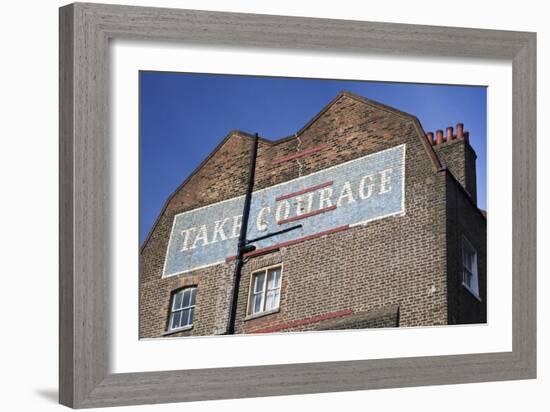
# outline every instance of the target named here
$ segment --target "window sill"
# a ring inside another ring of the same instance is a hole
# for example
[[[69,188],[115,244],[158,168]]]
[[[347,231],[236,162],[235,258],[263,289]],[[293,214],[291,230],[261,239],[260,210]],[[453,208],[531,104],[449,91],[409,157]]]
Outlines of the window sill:
[[[278,307],[278,308],[267,311],[254,314],[246,316],[243,321],[247,321],[259,318],[277,313],[280,311],[280,307]]]
[[[479,295],[476,293],[469,287],[464,283],[462,283],[462,286],[475,298],[480,302],[482,301]]]
[[[182,327],[177,329],[173,329],[165,332],[161,335],[163,336],[166,336],[174,334],[180,332],[188,331],[192,329],[193,329],[193,325],[189,325],[189,326]]]

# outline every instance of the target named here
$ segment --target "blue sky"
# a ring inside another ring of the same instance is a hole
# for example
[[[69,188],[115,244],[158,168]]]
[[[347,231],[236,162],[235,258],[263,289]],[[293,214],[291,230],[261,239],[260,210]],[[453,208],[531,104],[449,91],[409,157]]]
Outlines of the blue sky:
[[[238,129],[274,140],[295,133],[342,90],[347,90],[418,116],[425,131],[433,131],[462,122],[470,133],[470,141],[477,154],[477,183],[479,208],[486,209],[486,87],[433,85],[398,83],[218,75],[157,72],[140,72],[140,244],[144,241],[168,197],[232,129]]]

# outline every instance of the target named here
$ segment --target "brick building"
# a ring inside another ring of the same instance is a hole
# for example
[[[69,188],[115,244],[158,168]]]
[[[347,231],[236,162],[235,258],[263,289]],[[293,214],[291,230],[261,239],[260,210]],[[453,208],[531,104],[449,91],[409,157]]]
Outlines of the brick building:
[[[259,139],[253,202],[249,224],[249,238],[299,224],[303,226],[274,238],[257,242],[257,249],[247,255],[238,289],[235,333],[248,333],[476,323],[486,322],[486,217],[477,207],[475,153],[461,124],[455,129],[426,134],[415,116],[347,92],[341,92],[296,134],[276,141]],[[172,193],[140,251],[140,338],[223,334],[227,329],[237,240],[246,185],[252,135],[233,130],[188,178]]]

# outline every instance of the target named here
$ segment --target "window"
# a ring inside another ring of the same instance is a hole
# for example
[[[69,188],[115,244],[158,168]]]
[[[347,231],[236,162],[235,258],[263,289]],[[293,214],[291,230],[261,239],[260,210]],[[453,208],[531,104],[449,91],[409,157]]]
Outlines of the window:
[[[183,328],[187,328],[192,327],[195,307],[196,291],[196,287],[190,287],[188,288],[182,289],[173,294],[170,318],[169,323],[169,330],[175,330]]]
[[[249,304],[249,315],[254,315],[275,310],[279,307],[281,283],[282,266],[269,268],[253,273],[251,281],[251,288]]]
[[[477,253],[471,244],[463,237],[462,248],[462,263],[463,261],[462,280],[463,286],[467,289],[479,299],[478,271],[477,264]]]

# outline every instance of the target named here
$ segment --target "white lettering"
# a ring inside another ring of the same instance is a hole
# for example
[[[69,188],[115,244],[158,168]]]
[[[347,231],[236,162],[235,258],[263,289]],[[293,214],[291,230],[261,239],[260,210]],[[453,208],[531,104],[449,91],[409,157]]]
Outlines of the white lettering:
[[[380,173],[381,182],[380,180],[380,194],[389,192],[392,190],[391,183],[391,178],[392,168],[384,170]]]
[[[373,176],[371,175],[367,175],[362,178],[359,185],[359,197],[362,199],[366,199],[370,197],[372,193],[372,191],[374,187]],[[365,184],[368,179],[369,183],[366,187],[367,187],[367,190],[365,194]]]
[[[233,223],[232,232],[230,238],[234,238],[239,236],[239,234],[242,222],[242,215],[238,215],[233,217]]]
[[[257,224],[257,228],[259,231],[263,231],[267,230],[268,226],[267,222],[264,218],[264,213],[270,213],[272,208],[268,207],[264,207],[262,208],[261,208],[258,214],[256,224]]]
[[[331,197],[333,193],[333,189],[330,187],[326,187],[328,188],[321,189],[319,192],[320,196],[319,203],[319,209],[322,209],[326,207],[331,207],[332,205]]]
[[[307,195],[307,208],[306,213],[308,213],[312,211],[313,204],[313,200],[314,194],[313,192]]]
[[[337,205],[339,208],[342,204],[344,199],[347,199],[347,204],[355,202],[355,200],[353,197],[351,186],[349,181],[346,181],[343,187],[340,195],[337,201]]]
[[[218,235],[221,241],[228,239],[227,238],[224,231],[224,226],[229,220],[229,218],[225,218],[225,219],[217,221],[215,223],[213,235],[211,243],[216,243],[218,240]]]
[[[298,196],[295,198],[296,204],[296,215],[299,216],[304,214],[307,213],[305,209],[304,200],[305,200],[303,196]]]
[[[183,240],[183,245],[180,251],[187,251],[188,249],[188,244],[190,233],[196,230],[195,226],[191,228],[187,229],[181,231],[182,236],[184,237]]]
[[[202,246],[208,245],[209,244],[207,234],[207,230],[206,225],[202,225],[199,229],[196,237],[190,249],[194,249],[197,247],[197,243],[202,240]]]
[[[279,221],[287,219],[289,217],[290,209],[290,203],[286,200],[284,200],[280,202],[279,203],[276,210],[276,221],[279,222]],[[283,205],[285,208],[284,214],[281,218],[281,212]]]

